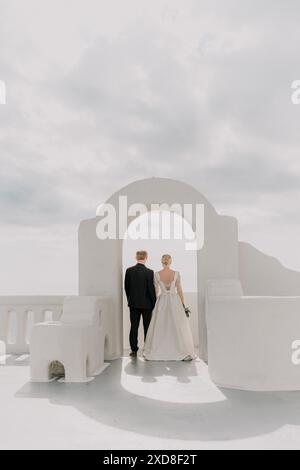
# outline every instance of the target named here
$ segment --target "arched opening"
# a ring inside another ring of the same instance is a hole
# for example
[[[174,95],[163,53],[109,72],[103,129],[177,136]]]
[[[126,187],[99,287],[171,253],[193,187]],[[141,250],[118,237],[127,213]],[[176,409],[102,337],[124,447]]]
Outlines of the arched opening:
[[[198,216],[187,217],[197,235],[204,229],[204,243],[203,248],[197,251],[198,281],[197,291],[198,301],[199,345],[199,356],[206,362],[208,358],[206,317],[205,308],[205,291],[206,281],[212,279],[239,279],[239,252],[237,219],[218,214],[210,202],[195,188],[182,182],[164,178],[150,178],[134,182],[114,193],[105,203],[115,211],[116,229],[116,237],[99,238],[98,233],[99,216],[81,222],[79,229],[79,295],[96,295],[110,297],[113,307],[112,312],[110,353],[107,358],[111,360],[118,358],[123,354],[123,306],[122,259],[123,235],[129,222],[132,221],[132,215],[128,214],[124,221],[123,198],[126,198],[126,207],[131,208],[142,205],[149,211],[158,206],[188,205],[193,208],[193,213],[200,205],[203,209],[204,221],[199,224]]]
[[[65,378],[65,370],[64,365],[60,362],[56,360],[54,361],[52,361],[49,366],[49,379],[51,380],[56,379],[60,379]]]
[[[34,312],[30,310],[26,312],[26,322],[25,339],[27,344],[29,345],[33,326],[34,326],[35,321],[34,320]]]
[[[18,329],[17,315],[16,311],[9,311],[8,318],[8,344],[12,345],[15,344],[16,344],[17,339]]]
[[[46,323],[54,321],[53,320],[53,312],[50,310],[45,310],[44,313],[44,320],[42,320]]]
[[[155,271],[159,271],[162,268],[161,263],[161,258],[163,254],[171,254],[173,260],[172,269],[180,272],[184,291],[186,304],[191,310],[192,314],[190,319],[194,340],[195,348],[199,348],[198,307],[197,284],[197,251],[192,251],[187,249],[188,244],[195,238],[195,234],[190,224],[182,217],[178,213],[163,211],[152,211],[135,218],[128,227],[123,245],[122,261],[123,281],[125,274],[127,268],[135,264],[135,257],[136,251],[142,249],[147,251],[149,256],[147,266]],[[123,334],[124,354],[127,355],[130,350],[129,340],[130,324],[130,316],[126,296],[124,291],[123,300]],[[139,332],[139,345],[141,350],[144,343],[144,335],[142,321],[141,321]]]

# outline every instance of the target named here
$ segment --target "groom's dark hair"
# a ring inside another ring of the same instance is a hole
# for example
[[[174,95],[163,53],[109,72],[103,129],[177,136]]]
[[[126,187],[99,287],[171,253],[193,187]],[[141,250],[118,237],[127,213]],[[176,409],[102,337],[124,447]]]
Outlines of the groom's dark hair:
[[[147,259],[148,258],[148,254],[147,251],[141,250],[143,251],[137,251],[136,253],[136,257],[137,261],[143,261]]]

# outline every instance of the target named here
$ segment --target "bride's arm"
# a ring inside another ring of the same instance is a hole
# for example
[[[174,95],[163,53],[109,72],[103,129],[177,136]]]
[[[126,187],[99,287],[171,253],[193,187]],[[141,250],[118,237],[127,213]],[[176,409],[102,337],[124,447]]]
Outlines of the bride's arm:
[[[158,297],[160,293],[160,289],[159,284],[157,279],[157,275],[155,273],[154,278],[154,284],[156,295],[156,297]]]
[[[183,305],[184,306],[185,306],[184,297],[183,291],[181,283],[181,278],[179,272],[178,275],[176,282],[176,288],[179,296]]]

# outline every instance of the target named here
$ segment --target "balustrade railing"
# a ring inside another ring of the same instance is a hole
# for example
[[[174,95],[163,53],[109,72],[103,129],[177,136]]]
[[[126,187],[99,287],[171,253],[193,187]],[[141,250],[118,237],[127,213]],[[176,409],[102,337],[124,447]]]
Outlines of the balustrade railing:
[[[60,296],[0,296],[0,342],[5,350],[6,354],[29,354],[30,337],[32,326],[37,323],[48,321],[58,321],[62,314],[64,297]]]

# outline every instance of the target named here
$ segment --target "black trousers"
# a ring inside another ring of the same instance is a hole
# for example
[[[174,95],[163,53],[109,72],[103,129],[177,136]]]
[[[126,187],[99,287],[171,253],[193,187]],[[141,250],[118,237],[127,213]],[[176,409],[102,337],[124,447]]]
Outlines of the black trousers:
[[[130,335],[129,339],[132,352],[137,352],[139,348],[138,347],[138,333],[140,322],[141,316],[143,317],[144,335],[145,341],[147,335],[148,329],[151,321],[152,315],[152,309],[130,308],[130,316],[131,326]]]

